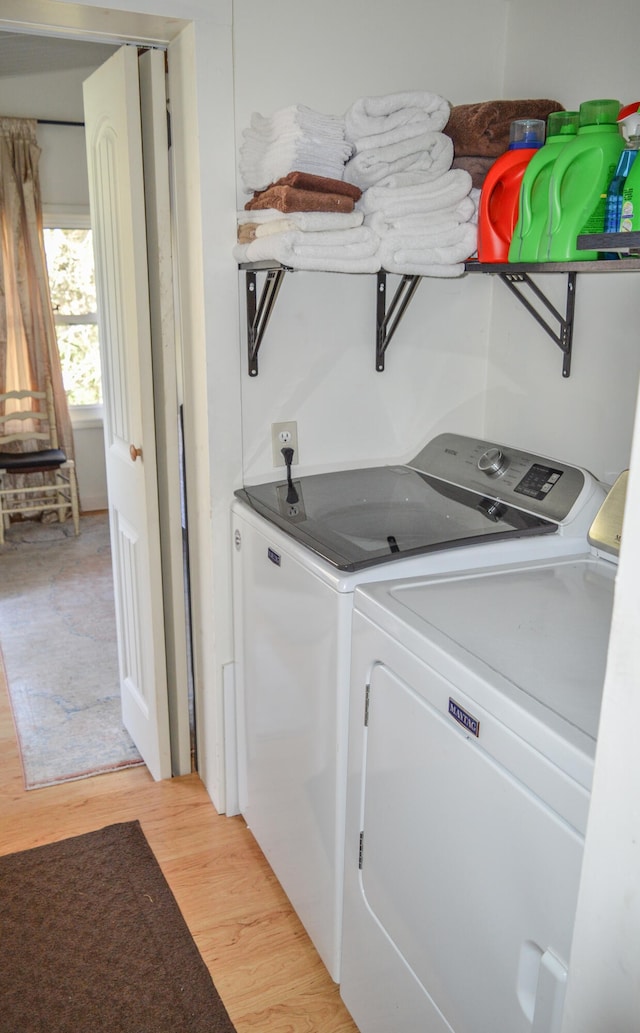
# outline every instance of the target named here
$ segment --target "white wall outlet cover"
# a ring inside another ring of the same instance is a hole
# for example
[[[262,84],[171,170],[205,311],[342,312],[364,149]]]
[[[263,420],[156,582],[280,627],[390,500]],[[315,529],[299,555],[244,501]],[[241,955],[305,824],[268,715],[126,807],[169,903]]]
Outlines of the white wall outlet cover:
[[[288,422],[275,423],[271,425],[271,431],[273,462],[274,467],[286,466],[285,460],[282,454],[282,448],[289,447],[294,450],[293,461],[292,465],[297,465],[299,461],[298,445],[297,424],[295,421],[286,421]]]

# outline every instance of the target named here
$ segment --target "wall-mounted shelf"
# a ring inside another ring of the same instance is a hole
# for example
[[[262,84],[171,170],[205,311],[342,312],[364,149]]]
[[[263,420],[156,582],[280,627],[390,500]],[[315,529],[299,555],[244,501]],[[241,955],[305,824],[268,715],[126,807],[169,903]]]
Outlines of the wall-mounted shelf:
[[[387,273],[379,270],[377,277],[376,330],[376,371],[380,372],[384,371],[386,350],[419,284],[421,277],[414,275],[402,275],[391,302],[387,308]]]
[[[258,376],[258,354],[262,340],[287,269],[283,266],[270,263],[253,263],[239,266],[246,271],[247,342],[248,346],[248,371],[250,376]],[[258,303],[257,298],[257,275],[258,271],[264,271],[266,276]]]
[[[499,277],[560,349],[563,355],[562,375],[566,378],[570,377],[577,273],[618,273],[624,271],[640,271],[639,259],[629,259],[536,263],[483,263],[472,261],[465,263],[466,272],[495,275]],[[560,274],[567,275],[566,297],[564,313],[559,312],[532,277],[537,274]],[[602,243],[606,235],[598,235],[598,244],[593,243],[593,236],[578,237],[578,249],[615,250],[607,234],[607,243]],[[555,322],[550,322],[530,301],[531,295],[541,302]],[[632,236],[628,234],[616,236]]]
[[[537,263],[483,263],[472,261],[465,263],[465,272],[498,276],[563,353],[562,375],[566,378],[570,376],[577,273],[616,273],[640,270],[640,253],[637,258],[631,257],[607,260]],[[250,376],[258,376],[258,353],[285,274],[294,270],[275,262],[243,263],[238,267],[246,273],[248,369]],[[388,305],[387,272],[382,270],[377,273],[375,367],[378,372],[384,371],[386,350],[422,278],[416,275],[400,275],[400,281]],[[584,235],[578,238],[578,249],[623,253],[640,252],[640,233]],[[565,311],[560,313],[532,276],[562,273],[567,276]],[[258,301],[257,273],[266,273]],[[532,296],[547,310],[543,313],[531,302]]]

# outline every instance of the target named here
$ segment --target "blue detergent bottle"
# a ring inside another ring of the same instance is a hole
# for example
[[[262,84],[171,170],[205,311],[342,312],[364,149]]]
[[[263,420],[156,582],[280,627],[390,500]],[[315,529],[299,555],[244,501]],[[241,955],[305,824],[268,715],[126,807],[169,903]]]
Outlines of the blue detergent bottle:
[[[618,119],[618,125],[626,142],[626,146],[620,156],[616,170],[607,190],[606,206],[604,228],[604,233],[616,233],[621,232],[623,217],[623,209],[624,191],[627,179],[640,148],[640,102],[635,102],[621,109]],[[605,252],[605,258],[616,259],[620,256],[617,252]]]

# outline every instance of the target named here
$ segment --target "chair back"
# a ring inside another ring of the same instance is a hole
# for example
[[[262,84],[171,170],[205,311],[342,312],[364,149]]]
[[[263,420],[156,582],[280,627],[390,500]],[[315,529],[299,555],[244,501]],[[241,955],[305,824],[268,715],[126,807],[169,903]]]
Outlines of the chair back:
[[[0,394],[0,451],[32,451],[46,449],[58,449],[58,441],[52,389],[48,379],[44,391],[16,390]]]

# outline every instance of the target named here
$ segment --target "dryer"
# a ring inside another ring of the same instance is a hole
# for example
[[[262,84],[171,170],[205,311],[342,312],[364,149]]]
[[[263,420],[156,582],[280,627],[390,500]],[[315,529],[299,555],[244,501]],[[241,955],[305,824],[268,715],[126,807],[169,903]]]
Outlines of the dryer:
[[[237,493],[232,507],[238,746],[238,781],[240,809],[333,978],[340,980],[351,627],[354,589],[368,582],[567,554],[583,550],[587,530],[606,492],[586,470],[491,442],[447,433],[434,438],[410,464],[334,472],[247,486]]]
[[[354,597],[341,995],[362,1033],[559,1033],[580,874],[608,644],[626,480],[623,475],[603,505],[582,555],[543,559],[358,587]]]

